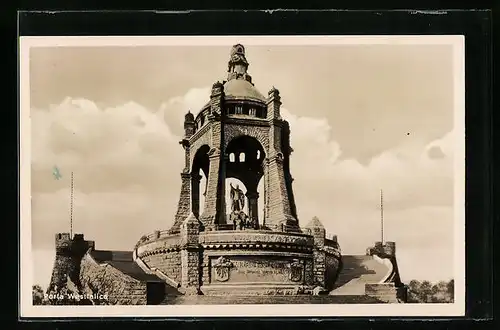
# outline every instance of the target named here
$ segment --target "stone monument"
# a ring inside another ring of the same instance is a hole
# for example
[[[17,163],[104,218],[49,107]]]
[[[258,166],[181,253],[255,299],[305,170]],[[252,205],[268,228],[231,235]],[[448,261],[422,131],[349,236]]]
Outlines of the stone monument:
[[[183,139],[179,142],[184,151],[184,165],[181,171],[180,195],[177,209],[171,229],[151,233],[140,238],[131,252],[97,251],[92,243],[84,257],[79,253],[73,263],[81,263],[80,279],[82,290],[90,287],[94,290],[106,291],[114,303],[122,303],[124,298],[114,291],[115,286],[121,293],[131,291],[137,293],[135,304],[157,303],[161,298],[156,292],[177,295],[287,295],[328,293],[333,287],[341,269],[342,258],[337,238],[327,238],[326,231],[319,219],[315,217],[304,228],[300,227],[292,186],[293,179],[290,170],[291,152],[289,123],[280,115],[281,98],[278,89],[273,87],[265,97],[257,90],[248,71],[249,63],[246,58],[245,49],[240,43],[231,48],[226,81],[213,83],[209,100],[196,115],[190,112],[185,115]],[[226,196],[226,181],[230,178],[238,179],[246,189],[245,194],[239,185],[230,185],[230,194]],[[201,172],[206,179],[205,191],[200,191]],[[110,280],[97,284],[95,274]],[[200,194],[205,196],[203,209],[200,213]],[[230,214],[226,214],[226,198],[230,201]],[[263,197],[257,192],[260,181],[263,187]],[[259,219],[259,207],[263,207],[263,216]]]

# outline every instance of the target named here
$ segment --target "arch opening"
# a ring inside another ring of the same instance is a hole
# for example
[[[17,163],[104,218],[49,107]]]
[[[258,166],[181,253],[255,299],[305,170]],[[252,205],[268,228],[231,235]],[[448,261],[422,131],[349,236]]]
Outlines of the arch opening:
[[[191,210],[194,215],[198,218],[203,210],[206,190],[206,183],[208,176],[210,161],[208,154],[211,148],[207,145],[203,145],[197,150],[195,155],[193,161],[191,172]]]
[[[226,162],[226,189],[225,193],[226,209],[226,220],[228,224],[232,224],[238,213],[244,212],[244,216],[247,220],[246,228],[253,228],[255,229],[259,227],[259,220],[263,215],[263,203],[259,208],[259,200],[263,200],[263,192],[259,193],[259,187],[262,192],[264,184],[260,184],[264,173],[263,162],[265,155],[264,149],[256,138],[244,135],[237,137],[231,140],[226,148],[226,152],[229,156]],[[245,206],[242,210],[238,209],[238,203],[231,198],[239,198],[234,195],[238,194],[244,201]],[[238,185],[240,191],[236,193],[236,185]]]

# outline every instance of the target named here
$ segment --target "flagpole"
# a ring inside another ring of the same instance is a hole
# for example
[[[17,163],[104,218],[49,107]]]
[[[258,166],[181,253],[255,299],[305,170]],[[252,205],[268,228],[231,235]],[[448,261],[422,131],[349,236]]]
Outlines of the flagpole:
[[[383,215],[384,217],[383,208],[383,192],[381,188],[380,193],[380,199],[381,221],[381,241],[383,245],[384,243],[384,222]]]
[[[71,240],[73,237],[73,208],[74,190],[74,181],[73,170],[71,173],[71,177],[70,196],[70,234]]]

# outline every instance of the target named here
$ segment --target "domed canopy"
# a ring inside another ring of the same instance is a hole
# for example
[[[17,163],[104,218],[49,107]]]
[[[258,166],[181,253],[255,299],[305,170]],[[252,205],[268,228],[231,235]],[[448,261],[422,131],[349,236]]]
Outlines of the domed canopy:
[[[232,47],[230,57],[228,64],[228,74],[227,81],[223,82],[222,86],[221,86],[219,82],[215,83],[212,88],[212,94],[214,90],[218,91],[221,87],[224,93],[224,98],[229,101],[245,101],[258,102],[265,105],[268,98],[258,91],[252,82],[252,78],[247,71],[249,64],[245,56],[245,49],[243,45],[237,44]],[[207,108],[211,105],[209,100],[202,108],[202,110]]]
[[[265,102],[266,98],[253,86],[253,84],[246,80],[242,79],[231,79],[224,84],[224,88],[225,98],[229,100],[248,100],[261,102]]]

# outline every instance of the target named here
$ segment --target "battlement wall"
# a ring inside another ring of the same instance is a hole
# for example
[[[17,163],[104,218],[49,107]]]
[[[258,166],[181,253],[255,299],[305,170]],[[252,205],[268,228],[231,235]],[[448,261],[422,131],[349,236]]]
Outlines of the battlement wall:
[[[79,278],[81,259],[89,249],[93,250],[95,246],[95,241],[86,241],[83,234],[75,234],[72,239],[69,233],[57,233],[55,236],[55,245],[56,255],[52,272],[51,280],[49,286],[49,290],[56,290],[66,286],[69,277],[75,285],[80,286]]]
[[[373,256],[376,261],[387,266],[388,271],[380,282],[367,285],[366,290],[366,294],[376,297],[382,301],[393,302],[406,302],[406,289],[400,278],[396,254],[396,243],[391,241],[386,241],[384,245],[381,241],[377,241],[374,246],[367,249],[367,255]]]

